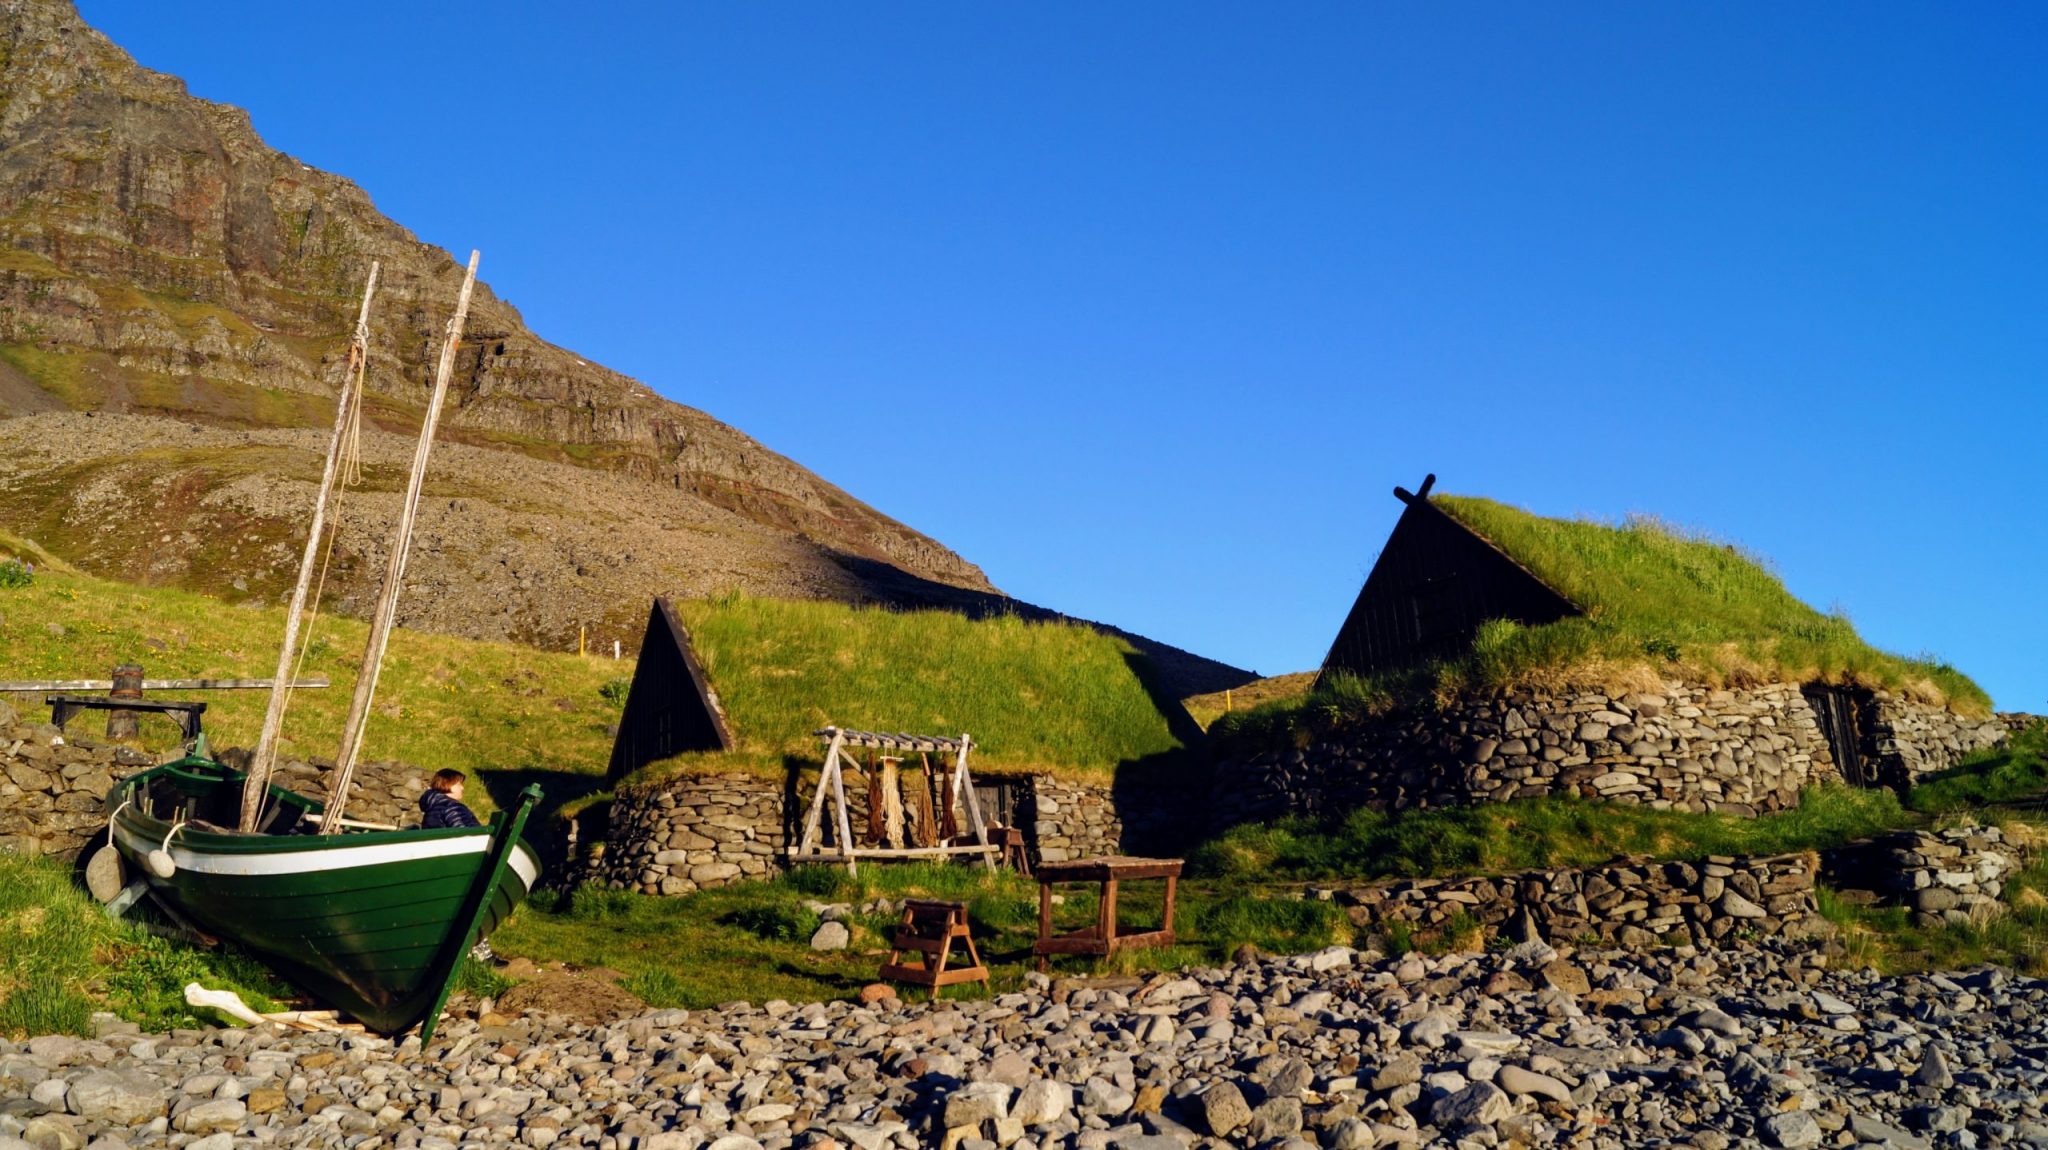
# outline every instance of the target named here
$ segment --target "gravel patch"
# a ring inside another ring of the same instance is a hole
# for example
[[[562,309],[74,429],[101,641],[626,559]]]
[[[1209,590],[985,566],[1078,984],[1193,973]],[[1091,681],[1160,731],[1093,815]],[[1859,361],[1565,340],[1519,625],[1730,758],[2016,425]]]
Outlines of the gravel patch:
[[[148,1036],[106,1018],[96,1039],[44,1037],[0,1047],[0,1145],[54,1150],[311,1146],[344,1150],[483,1150],[503,1146],[637,1150],[1082,1148],[1521,1146],[2048,1147],[2048,983],[1989,968],[1964,974],[1895,977],[1831,970],[1820,950],[1776,943],[1742,951],[1563,952],[1532,942],[1504,952],[1436,957],[1323,953],[1136,980],[1044,980],[984,1002],[783,1004],[649,1012],[595,1026],[543,1014],[451,1019],[430,1047],[369,1037],[217,1029]]]

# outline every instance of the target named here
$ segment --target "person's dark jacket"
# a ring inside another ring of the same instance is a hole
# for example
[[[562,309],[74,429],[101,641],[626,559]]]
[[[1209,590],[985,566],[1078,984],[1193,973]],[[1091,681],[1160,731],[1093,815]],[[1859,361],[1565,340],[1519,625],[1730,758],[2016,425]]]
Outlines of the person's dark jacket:
[[[421,826],[425,829],[480,826],[480,821],[468,807],[445,792],[430,788],[421,795],[418,803],[423,815]]]

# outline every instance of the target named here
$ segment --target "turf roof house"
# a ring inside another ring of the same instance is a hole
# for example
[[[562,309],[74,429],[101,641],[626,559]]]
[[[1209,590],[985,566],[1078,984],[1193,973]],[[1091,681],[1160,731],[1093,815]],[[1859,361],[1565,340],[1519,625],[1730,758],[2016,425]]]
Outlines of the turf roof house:
[[[1262,753],[1219,766],[1214,804],[1223,823],[1294,814],[1328,814],[1363,806],[1397,809],[1568,793],[1682,809],[1752,814],[1791,807],[1808,784],[1839,779],[1862,785],[1901,785],[2004,738],[1996,719],[1966,715],[1895,692],[1829,682],[1765,682],[1726,687],[1668,678],[1656,689],[1474,691],[1437,710],[1395,710],[1317,748]],[[1369,678],[1466,655],[1486,622],[1503,619],[1533,627],[1587,615],[1587,608],[1538,575],[1531,563],[1430,497],[1433,475],[1414,494],[1396,487],[1403,511],[1323,662],[1319,685],[1341,674]]]
[[[581,877],[618,888],[672,896],[769,874],[783,866],[817,777],[814,751],[806,771],[790,770],[784,779],[722,763],[721,754],[739,749],[746,733],[731,720],[677,610],[665,599],[654,600],[607,769],[607,783],[616,793],[608,807],[571,823],[572,840],[604,843]],[[1050,861],[1117,853],[1124,830],[1110,784],[1042,773],[999,773],[977,762],[972,778],[979,809],[988,823],[1020,829],[1031,860]],[[856,837],[862,839],[885,820],[868,818],[875,791],[850,778],[845,792]],[[689,756],[689,768],[643,782],[643,769],[680,755]],[[922,764],[913,758],[901,770],[907,807],[914,782],[923,782]],[[964,832],[968,825],[963,804],[956,804],[955,825]],[[929,793],[943,795],[934,777]]]

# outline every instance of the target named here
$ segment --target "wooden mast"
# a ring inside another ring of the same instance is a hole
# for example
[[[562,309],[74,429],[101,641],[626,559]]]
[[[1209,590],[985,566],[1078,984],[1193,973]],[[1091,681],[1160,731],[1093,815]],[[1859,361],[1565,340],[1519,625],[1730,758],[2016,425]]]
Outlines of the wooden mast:
[[[269,777],[274,766],[287,695],[291,687],[291,662],[296,649],[302,614],[315,565],[329,501],[335,483],[338,458],[358,407],[367,360],[368,318],[380,271],[380,262],[372,260],[350,348],[349,361],[337,401],[336,418],[295,588],[288,608],[285,633],[259,739],[245,783],[238,827],[244,833],[254,832],[264,804]]]
[[[480,253],[473,249],[453,317],[449,322],[432,393],[429,400],[398,523],[394,531],[385,579],[372,621],[372,627],[337,757],[337,768],[320,830],[323,835],[339,831],[352,775],[361,747],[362,732],[376,688],[382,660],[393,624],[427,463],[472,296]]]

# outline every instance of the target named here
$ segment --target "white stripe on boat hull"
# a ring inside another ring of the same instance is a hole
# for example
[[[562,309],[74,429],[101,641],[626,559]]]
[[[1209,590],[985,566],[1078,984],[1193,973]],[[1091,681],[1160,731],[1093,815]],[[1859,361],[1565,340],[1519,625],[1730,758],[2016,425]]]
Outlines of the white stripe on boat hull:
[[[375,843],[326,849],[226,854],[198,853],[179,846],[174,835],[170,849],[171,858],[179,869],[201,874],[245,877],[327,872],[425,859],[486,853],[492,840],[489,835],[470,836],[402,842]],[[523,844],[512,852],[510,864],[530,892],[538,880],[538,868]],[[116,832],[122,844],[138,858],[161,845],[123,827]]]

